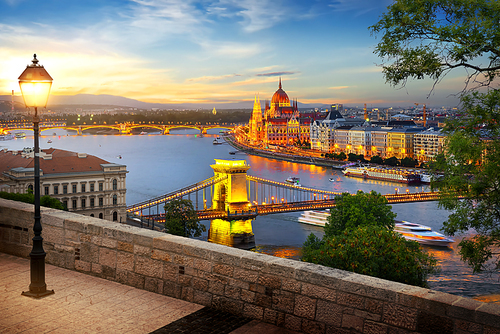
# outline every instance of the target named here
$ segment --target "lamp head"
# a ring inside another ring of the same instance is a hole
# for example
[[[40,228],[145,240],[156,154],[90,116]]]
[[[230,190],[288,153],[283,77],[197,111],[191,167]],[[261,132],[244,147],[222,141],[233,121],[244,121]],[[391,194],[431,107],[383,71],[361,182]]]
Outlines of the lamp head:
[[[32,64],[28,65],[18,79],[21,90],[26,107],[46,107],[53,79],[51,77],[42,65],[38,65],[38,60],[35,53],[32,62]]]

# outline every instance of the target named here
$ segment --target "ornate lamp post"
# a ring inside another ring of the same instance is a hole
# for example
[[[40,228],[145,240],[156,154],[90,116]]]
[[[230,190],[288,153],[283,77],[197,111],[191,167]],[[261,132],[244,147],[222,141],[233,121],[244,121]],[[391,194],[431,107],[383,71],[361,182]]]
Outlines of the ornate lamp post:
[[[31,65],[28,65],[18,79],[25,105],[28,108],[34,107],[33,125],[34,133],[34,203],[35,209],[34,218],[35,220],[33,229],[34,233],[32,250],[30,253],[30,269],[31,283],[27,292],[22,292],[23,295],[38,298],[53,294],[54,290],[47,290],[45,280],[45,260],[46,254],[43,248],[43,239],[41,235],[42,228],[41,224],[40,203],[40,179],[39,156],[39,120],[37,112],[37,107],[46,107],[47,102],[53,80],[43,66],[39,65],[35,54]]]

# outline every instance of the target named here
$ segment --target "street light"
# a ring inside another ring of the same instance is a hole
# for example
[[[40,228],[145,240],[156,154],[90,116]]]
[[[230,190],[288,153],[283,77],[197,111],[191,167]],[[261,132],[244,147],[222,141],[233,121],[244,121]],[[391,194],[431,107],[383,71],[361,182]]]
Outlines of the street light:
[[[46,254],[43,248],[43,239],[41,235],[42,228],[41,224],[40,203],[40,179],[39,156],[39,120],[37,112],[37,107],[46,107],[47,102],[53,80],[42,65],[38,65],[38,61],[35,54],[31,65],[29,65],[19,77],[19,84],[26,108],[34,108],[33,124],[34,136],[34,203],[35,209],[34,218],[35,220],[33,229],[34,233],[32,250],[30,254],[30,269],[31,283],[27,292],[22,291],[22,295],[36,298],[40,298],[54,293],[54,290],[46,290],[45,275],[45,260]]]

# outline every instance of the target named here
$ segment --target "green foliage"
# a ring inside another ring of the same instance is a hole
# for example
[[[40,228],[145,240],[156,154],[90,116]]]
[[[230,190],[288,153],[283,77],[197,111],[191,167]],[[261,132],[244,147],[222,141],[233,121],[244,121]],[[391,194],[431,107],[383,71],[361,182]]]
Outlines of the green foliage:
[[[332,236],[341,234],[346,230],[353,230],[360,226],[374,225],[391,230],[394,228],[394,218],[397,216],[391,210],[391,206],[387,205],[387,198],[372,190],[369,194],[359,191],[353,196],[346,192],[336,198],[335,202],[336,206],[331,209],[331,214],[324,229],[326,236]]]
[[[371,163],[379,164],[383,164],[383,158],[382,158],[379,156],[372,156],[370,160]]]
[[[0,198],[23,202],[31,204],[34,204],[34,196],[31,190],[30,192],[21,194],[19,193],[14,193],[0,192]],[[62,203],[57,199],[51,197],[47,195],[40,197],[40,205],[46,207],[62,210],[67,210]]]
[[[364,162],[365,160],[363,155],[362,154],[358,155],[353,153],[349,153],[348,156],[348,161],[357,162],[355,161],[360,161]]]
[[[405,85],[408,79],[422,79],[428,77],[438,82],[448,72],[456,68],[464,68],[469,71],[468,78],[486,85],[490,84],[497,75],[500,68],[500,13],[498,1],[480,0],[424,0],[420,1],[408,0],[395,0],[377,23],[369,28],[373,35],[382,35],[380,42],[376,46],[374,53],[388,61],[383,67],[383,73],[387,82],[394,86]],[[483,62],[487,56],[489,61]]]
[[[360,191],[355,195],[344,193],[336,199],[336,206],[331,209],[331,214],[325,227],[325,234],[322,241],[311,233],[303,245],[302,251],[303,255],[302,260],[305,261],[408,284],[426,287],[427,276],[437,271],[437,262],[433,257],[422,251],[418,243],[406,240],[401,236],[393,231],[395,214],[391,211],[391,206],[387,205],[387,198],[375,192],[367,193]]]
[[[347,155],[343,152],[341,152],[337,154],[334,154],[334,159],[343,161],[347,159]]]
[[[400,164],[401,166],[406,167],[414,167],[418,165],[419,164],[418,160],[408,157],[404,157],[406,158],[401,159]]]
[[[399,160],[395,157],[391,157],[391,158],[384,159],[383,162],[385,165],[394,166],[398,166],[400,164]]]
[[[436,272],[436,260],[421,250],[419,244],[413,241],[408,241],[395,232],[378,226],[361,226],[353,230],[325,238],[321,241],[311,233],[303,247],[303,261],[310,262],[357,273],[417,286],[427,287],[427,278],[429,274]]]
[[[478,235],[462,240],[459,244],[461,257],[471,266],[475,272],[491,269],[490,265],[497,270],[500,268],[500,167],[500,114],[498,108],[500,104],[500,91],[492,90],[487,93],[481,93],[475,92],[463,98],[464,109],[467,113],[466,117],[447,122],[445,130],[448,134],[445,144],[446,150],[435,159],[430,165],[433,172],[441,172],[444,176],[432,184],[433,188],[438,189],[441,193],[440,206],[453,212],[444,224],[445,233],[452,235],[468,232],[472,228]]]
[[[197,237],[201,236],[201,233],[206,231],[206,227],[204,225],[200,224],[191,200],[176,199],[166,203],[164,207],[165,211],[165,220],[166,218],[165,226],[167,233],[188,237]]]

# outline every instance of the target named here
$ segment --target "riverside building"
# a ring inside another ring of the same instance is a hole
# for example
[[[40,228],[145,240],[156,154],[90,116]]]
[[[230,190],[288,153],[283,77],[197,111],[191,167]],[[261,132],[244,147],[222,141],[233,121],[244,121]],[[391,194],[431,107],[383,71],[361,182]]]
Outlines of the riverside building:
[[[113,221],[126,222],[126,177],[127,171],[125,165],[111,163],[97,157],[83,153],[79,153],[51,148],[40,150],[40,186],[41,196],[46,195],[59,199],[71,212]],[[28,147],[21,151],[9,151],[5,149],[0,151],[0,190],[12,193],[27,193],[29,189],[33,190],[34,178],[34,151]]]
[[[273,95],[270,104],[266,100],[264,112],[262,112],[259,98],[256,95],[252,115],[249,122],[249,129],[248,138],[251,145],[267,147],[276,146],[292,146],[298,141],[310,141],[310,123],[316,117],[316,113],[305,113],[299,111],[297,101],[291,103],[287,94],[282,88],[282,83],[280,78],[278,90]]]

